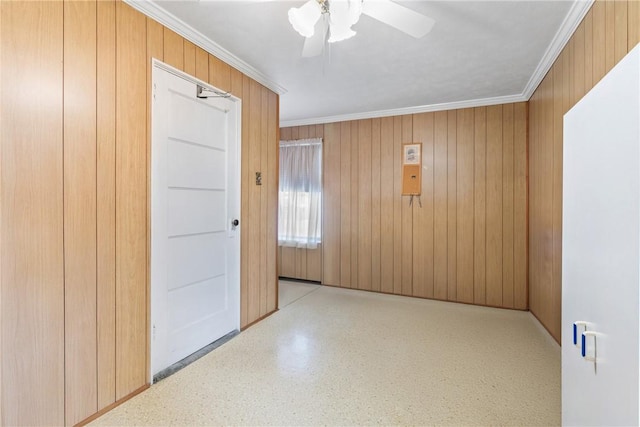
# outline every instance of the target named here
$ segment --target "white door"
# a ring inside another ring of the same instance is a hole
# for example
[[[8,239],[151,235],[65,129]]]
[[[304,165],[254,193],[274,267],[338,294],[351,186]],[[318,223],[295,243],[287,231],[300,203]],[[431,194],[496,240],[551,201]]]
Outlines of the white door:
[[[564,116],[562,323],[562,425],[639,425],[639,343],[640,223],[640,48],[636,47],[575,106]],[[584,357],[582,343],[584,325],[577,323],[575,345],[573,326],[575,322],[586,322]]]
[[[198,98],[196,80],[158,62],[153,63],[151,185],[151,376],[157,373],[239,327],[239,256],[239,228],[233,222],[240,217],[239,179],[240,100],[218,97]]]

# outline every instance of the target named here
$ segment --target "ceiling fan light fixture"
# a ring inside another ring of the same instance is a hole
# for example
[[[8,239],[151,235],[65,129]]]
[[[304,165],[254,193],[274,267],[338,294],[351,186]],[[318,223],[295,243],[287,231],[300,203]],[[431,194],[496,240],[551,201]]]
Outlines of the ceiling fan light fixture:
[[[322,11],[321,7],[317,0],[308,0],[305,4],[298,8],[293,8],[289,9],[288,14],[289,21],[294,29],[301,35],[304,37],[311,37],[314,33],[314,28],[321,15]]]
[[[332,0],[329,5],[330,13],[330,37],[328,41],[332,43],[346,40],[356,35],[356,32],[350,28],[357,23],[362,12],[362,0]]]
[[[350,38],[356,35],[356,32],[349,27],[342,27],[334,25],[330,25],[330,36],[328,40],[329,43],[333,43],[342,41]]]

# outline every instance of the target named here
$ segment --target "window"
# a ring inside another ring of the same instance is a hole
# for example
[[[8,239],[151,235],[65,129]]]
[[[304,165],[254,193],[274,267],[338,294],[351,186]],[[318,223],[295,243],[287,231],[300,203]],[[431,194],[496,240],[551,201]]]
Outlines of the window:
[[[278,238],[278,244],[282,246],[315,249],[321,240],[321,212],[322,190],[321,180],[322,162],[322,140],[318,138],[280,142],[280,163]]]

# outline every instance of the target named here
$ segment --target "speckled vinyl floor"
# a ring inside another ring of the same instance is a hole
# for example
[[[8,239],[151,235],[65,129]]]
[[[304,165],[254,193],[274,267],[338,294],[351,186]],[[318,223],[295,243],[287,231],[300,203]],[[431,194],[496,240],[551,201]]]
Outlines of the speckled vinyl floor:
[[[250,328],[216,350],[96,420],[93,425],[526,425],[560,425],[560,349],[540,328],[529,313],[370,293],[321,286],[313,288],[265,320]]]

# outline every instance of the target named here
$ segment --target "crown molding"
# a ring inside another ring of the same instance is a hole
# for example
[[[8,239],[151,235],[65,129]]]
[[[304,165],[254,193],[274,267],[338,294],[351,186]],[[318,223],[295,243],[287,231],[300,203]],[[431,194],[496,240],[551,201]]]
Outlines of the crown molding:
[[[165,10],[155,2],[148,0],[122,0],[127,4],[149,17],[153,19],[215,56],[281,96],[287,92],[285,88],[273,81],[265,75],[247,63],[243,61],[192,27]]]
[[[533,94],[555,62],[560,54],[591,7],[595,0],[576,0],[573,4],[560,27],[539,63],[522,93],[527,100],[530,99]]]
[[[595,0],[576,0],[572,6],[521,94],[454,102],[395,109],[349,114],[294,120],[284,120],[280,122],[280,127],[287,127],[329,123],[410,114],[486,106],[518,102],[528,101],[556,60],[591,7]]]
[[[300,126],[331,123],[356,120],[404,115],[440,111],[496,105],[527,101],[528,99],[519,93],[518,95],[511,95],[454,102],[401,108],[340,115],[294,120],[284,120],[280,122],[280,127],[285,127]]]
[[[284,120],[280,122],[280,127],[287,127],[329,123],[427,112],[495,105],[498,104],[528,101],[556,60],[582,20],[588,12],[595,0],[577,0],[573,4],[521,94],[454,102],[366,112],[350,114],[308,118],[296,120]],[[149,0],[122,0],[127,4],[179,34],[268,88],[280,95],[286,94],[287,90],[250,65],[240,59],[161,7],[156,2]]]

